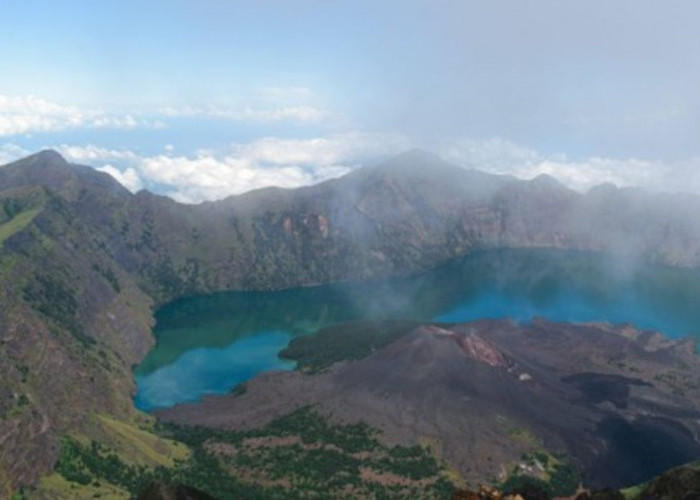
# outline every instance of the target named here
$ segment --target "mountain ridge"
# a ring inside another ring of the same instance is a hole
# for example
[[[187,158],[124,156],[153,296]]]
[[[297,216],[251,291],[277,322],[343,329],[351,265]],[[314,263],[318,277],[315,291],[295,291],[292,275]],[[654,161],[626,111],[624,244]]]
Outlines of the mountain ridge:
[[[551,174],[542,173],[530,179],[524,179],[508,174],[497,174],[471,167],[463,167],[448,161],[433,153],[419,148],[415,148],[394,156],[381,162],[369,163],[340,176],[309,185],[294,187],[267,186],[253,189],[242,193],[229,195],[215,200],[206,200],[195,203],[182,203],[166,195],[159,194],[144,188],[134,193],[130,191],[108,173],[97,170],[91,166],[68,161],[57,149],[44,149],[25,157],[0,165],[0,177],[4,182],[6,170],[18,167],[25,170],[29,167],[38,167],[37,172],[46,172],[47,168],[60,168],[78,169],[84,173],[92,171],[99,177],[105,180],[105,184],[111,184],[132,195],[145,194],[169,199],[181,205],[190,206],[210,205],[242,197],[247,197],[253,193],[269,190],[281,192],[292,192],[314,188],[335,182],[346,177],[374,172],[399,172],[404,175],[414,173],[417,167],[433,168],[437,167],[443,170],[467,172],[471,175],[494,180],[511,181],[522,183],[544,184],[561,187],[570,192],[585,196],[592,192],[604,191],[631,192],[654,197],[681,196],[690,199],[700,199],[700,195],[688,192],[668,191],[654,191],[634,186],[619,186],[611,182],[597,184],[584,191],[578,191],[569,187]],[[34,183],[45,184],[45,179],[34,178]]]
[[[181,296],[225,290],[268,290],[341,281],[372,279],[418,273],[480,248],[548,248],[630,253],[638,261],[649,260],[677,266],[697,266],[700,261],[700,224],[687,215],[700,209],[700,198],[680,208],[672,196],[627,195],[618,191],[587,196],[543,182],[522,181],[465,170],[416,152],[382,165],[356,170],[341,178],[294,190],[264,190],[199,205],[185,205],[145,191],[132,194],[108,175],[85,166],[69,164],[55,152],[44,151],[0,168],[0,332],[4,332],[0,360],[0,440],[0,487],[30,484],[50,469],[57,456],[59,437],[70,431],[93,436],[89,416],[101,409],[124,419],[138,418],[130,398],[134,391],[131,369],[152,346],[153,308]],[[401,169],[409,162],[410,176]]]

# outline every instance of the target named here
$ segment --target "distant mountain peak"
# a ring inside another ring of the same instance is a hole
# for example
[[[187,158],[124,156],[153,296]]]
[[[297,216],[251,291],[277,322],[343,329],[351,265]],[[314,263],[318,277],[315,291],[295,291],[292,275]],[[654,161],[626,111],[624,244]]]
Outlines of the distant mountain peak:
[[[395,156],[392,160],[401,161],[409,161],[432,162],[438,161],[441,162],[445,162],[442,158],[435,154],[425,150],[418,148],[413,148]]]
[[[75,199],[80,189],[97,189],[102,190],[99,196],[103,196],[107,193],[116,193],[123,195],[129,191],[108,174],[99,171],[92,167],[70,163],[57,151],[50,149],[46,149],[22,159],[15,161],[0,168],[0,185],[13,186],[42,186],[59,193],[71,200]]]
[[[62,155],[56,151],[52,149],[47,149],[38,152],[25,159],[32,163],[47,164],[55,165],[53,164],[66,164],[68,163]]]
[[[588,190],[588,195],[601,195],[606,194],[608,195],[618,193],[619,189],[616,185],[610,182],[606,182],[592,187]]]
[[[548,174],[543,173],[530,180],[530,182],[536,185],[552,188],[564,189],[569,190],[566,186],[554,177]]]
[[[415,148],[399,154],[391,158],[383,164],[387,166],[411,166],[415,168],[426,167],[430,167],[438,165],[449,166],[455,168],[458,166],[451,164],[436,154],[417,148]]]
[[[388,172],[401,177],[417,177],[422,178],[428,175],[434,175],[437,171],[450,172],[464,172],[463,168],[447,161],[437,155],[421,149],[412,149],[397,155],[380,164],[376,165],[375,169],[380,172]]]

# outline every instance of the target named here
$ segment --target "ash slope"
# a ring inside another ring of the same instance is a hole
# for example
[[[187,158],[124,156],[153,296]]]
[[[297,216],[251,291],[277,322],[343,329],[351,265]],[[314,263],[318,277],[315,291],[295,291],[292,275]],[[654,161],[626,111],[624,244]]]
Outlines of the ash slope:
[[[150,332],[153,306],[184,295],[234,289],[268,289],[414,273],[483,247],[539,247],[633,252],[640,257],[675,265],[696,266],[700,261],[700,221],[685,215],[700,212],[700,199],[602,188],[581,196],[547,178],[523,181],[464,170],[425,153],[410,152],[381,165],[357,170],[342,178],[298,190],[265,189],[213,203],[189,206],[143,191],[134,196],[107,175],[88,167],[69,164],[56,152],[44,151],[0,168],[0,489],[9,490],[34,481],[50,470],[58,455],[58,437],[69,432],[95,437],[90,420],[97,411],[125,419],[134,417],[131,366],[141,360],[153,342]]]
[[[492,320],[449,326],[423,325],[361,361],[338,363],[322,374],[308,375],[298,372],[265,374],[248,383],[245,395],[206,397],[202,403],[182,405],[158,412],[159,418],[184,424],[229,428],[252,428],[302,405],[316,404],[337,420],[364,421],[381,429],[390,443],[427,444],[469,483],[491,483],[522,463],[522,456],[543,451],[565,455],[582,470],[585,484],[591,488],[628,486],[646,481],[668,468],[700,458],[700,359],[695,355],[693,341],[670,341],[655,333],[638,331],[630,327],[604,324],[575,325],[538,320],[523,327],[507,320]]]

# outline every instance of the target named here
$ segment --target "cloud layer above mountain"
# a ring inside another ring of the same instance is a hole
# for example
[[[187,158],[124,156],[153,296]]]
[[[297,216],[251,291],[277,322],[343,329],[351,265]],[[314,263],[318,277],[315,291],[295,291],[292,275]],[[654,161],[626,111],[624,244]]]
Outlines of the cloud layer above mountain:
[[[411,147],[425,148],[464,166],[527,177],[547,172],[579,190],[604,182],[658,189],[700,192],[697,170],[700,156],[700,67],[696,62],[700,47],[700,4],[692,0],[663,1],[609,0],[513,2],[508,0],[404,0],[337,2],[290,0],[285,2],[124,0],[116,4],[69,0],[54,2],[26,0],[6,4],[0,24],[5,48],[0,66],[0,162],[16,158],[18,152],[57,146],[73,159],[108,171],[133,190],[143,186],[188,201],[216,198],[270,184],[293,186],[322,180]]]
[[[178,153],[172,145],[155,154],[143,154],[127,149],[109,149],[94,145],[50,145],[72,162],[90,165],[111,175],[132,192],[145,189],[169,196],[181,202],[192,203],[218,199],[269,186],[292,188],[309,185],[340,176],[361,166],[375,163],[414,147],[409,139],[400,135],[372,134],[355,132],[303,140],[267,137],[247,143],[232,144],[220,150],[201,150],[192,155]],[[496,138],[487,140],[464,139],[436,144],[434,150],[448,160],[463,167],[528,179],[544,174],[553,176],[569,187],[582,192],[602,183],[610,183],[623,187],[634,186],[653,191],[689,192],[700,194],[700,157],[670,164],[632,158],[620,159],[593,157],[581,160],[572,160],[563,155],[548,155]],[[0,163],[8,162],[31,153],[16,144],[7,143],[0,147]]]

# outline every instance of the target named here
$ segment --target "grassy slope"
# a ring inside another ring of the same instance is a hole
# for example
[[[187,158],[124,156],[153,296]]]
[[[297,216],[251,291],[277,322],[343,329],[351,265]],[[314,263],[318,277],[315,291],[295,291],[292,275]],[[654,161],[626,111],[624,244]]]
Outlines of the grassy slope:
[[[149,470],[158,467],[173,468],[177,461],[186,461],[190,456],[190,449],[182,443],[161,437],[143,428],[144,424],[151,427],[153,423],[150,418],[144,418],[141,423],[122,421],[106,415],[97,415],[94,420],[97,427],[96,435],[102,434],[100,441],[108,446],[110,451],[114,453],[128,466],[143,467]],[[131,498],[131,493],[121,485],[115,485],[99,477],[87,484],[81,484],[67,479],[59,473],[56,472],[42,478],[36,489],[26,492],[25,499],[72,499],[91,498],[115,499]],[[83,436],[76,436],[78,442],[89,447],[90,440]]]
[[[109,435],[107,441],[123,459],[129,463],[154,467],[156,466],[173,467],[176,460],[186,460],[190,454],[189,450],[184,444],[163,438],[139,427],[135,424],[118,420],[106,415],[98,415],[98,420],[102,427]]]
[[[27,494],[24,498],[40,500],[65,499],[85,500],[97,498],[104,500],[124,500],[132,498],[130,493],[123,489],[105,482],[98,482],[96,484],[81,485],[67,480],[57,472],[41,479],[35,491]]]
[[[0,225],[0,245],[2,245],[6,239],[24,228],[41,212],[42,208],[38,207],[36,208],[30,209],[20,213],[10,220]]]

